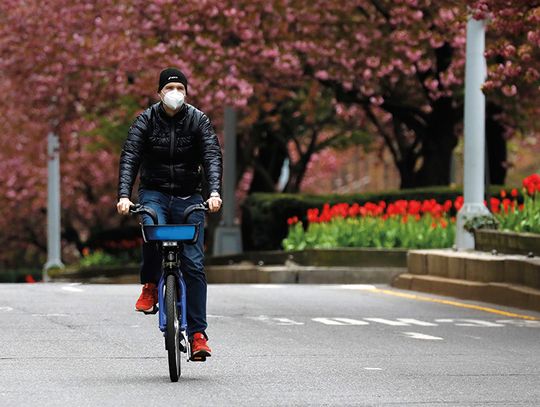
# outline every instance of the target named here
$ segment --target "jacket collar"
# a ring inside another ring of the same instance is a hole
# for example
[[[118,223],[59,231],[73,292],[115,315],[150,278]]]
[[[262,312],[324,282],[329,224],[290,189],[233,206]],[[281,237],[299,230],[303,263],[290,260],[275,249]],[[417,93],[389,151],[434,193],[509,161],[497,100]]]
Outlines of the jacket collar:
[[[160,117],[161,118],[166,121],[178,121],[184,118],[186,114],[187,110],[187,105],[188,104],[184,103],[179,111],[173,116],[172,117],[167,114],[163,106],[163,102],[161,100],[158,104],[157,110]]]

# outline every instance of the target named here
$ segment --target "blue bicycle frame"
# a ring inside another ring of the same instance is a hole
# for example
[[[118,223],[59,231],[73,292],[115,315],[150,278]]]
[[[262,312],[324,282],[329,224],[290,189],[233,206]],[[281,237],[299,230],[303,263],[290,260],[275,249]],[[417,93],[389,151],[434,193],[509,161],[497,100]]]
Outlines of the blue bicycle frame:
[[[179,283],[179,291],[180,297],[179,310],[181,318],[180,321],[180,330],[187,335],[187,319],[185,310],[187,310],[186,301],[186,286],[180,270],[178,269],[175,274],[177,275],[177,280]],[[160,278],[158,285],[158,301],[159,323],[159,329],[164,333],[167,325],[167,316],[165,311],[164,298],[164,294],[165,282],[166,278],[170,273],[163,272]]]
[[[184,281],[178,256],[182,249],[182,243],[188,243],[192,244],[197,242],[200,224],[180,224],[178,225],[142,225],[142,229],[143,237],[145,242],[156,242],[161,245],[165,266],[162,270],[161,276],[158,285],[158,299],[159,327],[162,332],[165,332],[167,324],[167,316],[165,311],[164,296],[165,283],[168,275],[174,274],[178,282],[178,291],[180,299],[178,306],[181,318],[180,323],[180,330],[185,333],[187,338],[186,295],[186,286]]]

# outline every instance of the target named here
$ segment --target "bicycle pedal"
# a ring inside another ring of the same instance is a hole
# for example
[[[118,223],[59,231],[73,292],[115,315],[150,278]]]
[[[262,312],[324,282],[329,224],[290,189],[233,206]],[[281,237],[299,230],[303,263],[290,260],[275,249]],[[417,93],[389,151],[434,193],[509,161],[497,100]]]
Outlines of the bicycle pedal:
[[[146,315],[153,315],[157,313],[158,311],[159,310],[157,306],[156,307],[155,305],[151,311],[137,310],[140,312],[144,313]]]
[[[190,360],[194,362],[205,362],[206,360],[206,356],[192,356]]]

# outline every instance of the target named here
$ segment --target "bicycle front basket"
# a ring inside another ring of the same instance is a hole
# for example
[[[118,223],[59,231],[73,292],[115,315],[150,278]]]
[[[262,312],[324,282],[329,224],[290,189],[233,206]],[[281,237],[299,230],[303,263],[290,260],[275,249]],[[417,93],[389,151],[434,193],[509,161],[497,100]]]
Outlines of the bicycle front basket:
[[[175,225],[171,224],[169,225],[142,225],[142,229],[143,237],[145,242],[160,241],[171,241],[193,243],[197,241],[199,230],[199,224],[179,224]]]

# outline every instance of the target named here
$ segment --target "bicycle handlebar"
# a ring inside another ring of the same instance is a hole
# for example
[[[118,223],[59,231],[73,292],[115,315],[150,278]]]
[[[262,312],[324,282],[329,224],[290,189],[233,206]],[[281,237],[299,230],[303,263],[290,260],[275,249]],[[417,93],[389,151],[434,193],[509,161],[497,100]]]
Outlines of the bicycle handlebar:
[[[132,214],[141,214],[145,213],[149,215],[156,226],[158,223],[158,219],[157,214],[154,209],[138,204],[135,204],[130,206],[129,211]]]
[[[188,217],[195,211],[200,210],[205,211],[205,212],[209,210],[208,203],[204,202],[200,204],[195,204],[190,206],[185,209],[183,215],[183,219],[184,223],[187,223]]]
[[[139,204],[135,204],[130,206],[129,211],[132,214],[141,214],[145,213],[149,215],[152,219],[155,225],[159,224],[158,223],[158,219],[157,214],[154,209]],[[193,212],[198,210],[207,211],[209,210],[207,201],[203,203],[191,205],[184,210],[183,217],[183,222],[187,223],[188,218]]]

